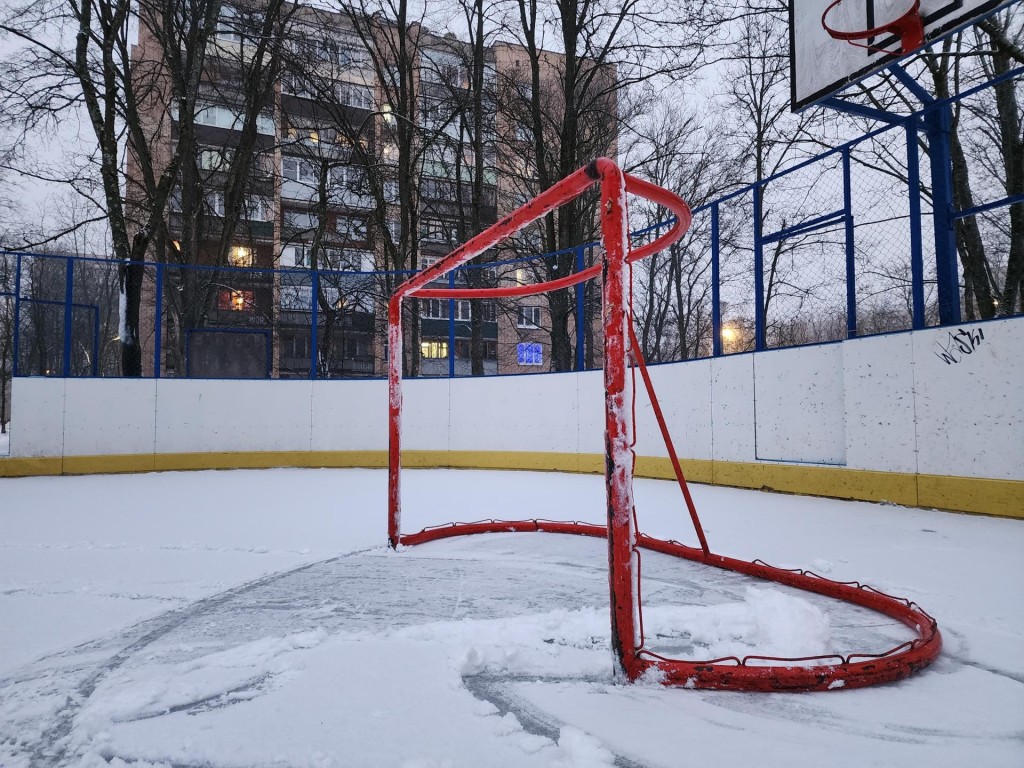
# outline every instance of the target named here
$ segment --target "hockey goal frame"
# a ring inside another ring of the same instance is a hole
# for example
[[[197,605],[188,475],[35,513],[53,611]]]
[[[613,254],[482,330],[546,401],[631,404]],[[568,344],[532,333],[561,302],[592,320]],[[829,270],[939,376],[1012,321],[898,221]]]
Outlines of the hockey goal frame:
[[[856,582],[839,583],[805,571],[776,568],[760,561],[746,562],[710,552],[632,328],[629,264],[665,249],[684,235],[692,221],[689,206],[672,192],[625,173],[610,159],[600,158],[562,180],[423,271],[418,272],[398,287],[388,304],[388,382],[389,396],[388,545],[395,549],[453,536],[495,532],[540,531],[606,538],[608,543],[611,640],[617,675],[632,681],[652,672],[663,684],[688,688],[757,691],[799,691],[849,689],[902,679],[931,663],[941,653],[941,638],[936,621],[917,605]],[[533,520],[453,523],[410,534],[401,533],[401,435],[403,352],[402,303],[408,297],[455,299],[527,296],[574,285],[600,275],[602,279],[602,322],[604,337],[606,527],[586,523]],[[641,549],[656,551],[854,603],[894,618],[913,630],[917,637],[884,652],[797,658],[753,656],[694,661],[666,658],[646,649],[642,619],[639,571]],[[599,263],[588,269],[546,283],[492,288],[430,288],[429,284],[476,257],[524,227],[585,192],[596,183],[600,185],[600,221],[604,255]],[[629,370],[640,370],[701,547],[649,537],[638,532],[633,496],[633,423]],[[630,249],[626,193],[643,197],[672,211],[676,220],[667,232],[648,244]]]

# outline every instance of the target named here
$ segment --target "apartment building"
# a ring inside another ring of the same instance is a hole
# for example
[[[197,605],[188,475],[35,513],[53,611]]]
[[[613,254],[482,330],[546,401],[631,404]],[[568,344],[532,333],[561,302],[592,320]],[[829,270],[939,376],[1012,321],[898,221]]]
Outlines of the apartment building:
[[[424,268],[537,192],[530,175],[531,136],[518,118],[532,94],[523,84],[522,49],[502,42],[485,50],[480,87],[474,89],[472,49],[453,35],[437,35],[415,26],[409,72],[416,104],[401,116],[386,52],[395,32],[386,22],[357,23],[349,16],[305,8],[293,9],[280,62],[263,92],[253,92],[251,30],[260,18],[258,9],[224,4],[209,50],[192,122],[180,120],[167,88],[153,103],[151,132],[155,152],[168,158],[179,141],[193,142],[196,166],[182,162],[181,182],[171,199],[167,261],[161,294],[164,375],[316,378],[381,375],[385,367],[384,309],[391,289],[413,269]],[[406,311],[418,313],[416,328],[406,334],[419,375],[468,375],[475,370],[487,374],[550,370],[547,303],[542,296],[513,301],[419,300]],[[523,265],[483,266],[450,278],[460,285],[497,285],[536,279]],[[527,231],[509,248],[488,256],[503,260],[540,253],[543,240]],[[139,62],[159,60],[159,40],[143,26],[135,55]],[[155,325],[156,301],[142,308]],[[559,56],[551,53],[546,61],[554,77]],[[139,171],[129,157],[129,179]]]

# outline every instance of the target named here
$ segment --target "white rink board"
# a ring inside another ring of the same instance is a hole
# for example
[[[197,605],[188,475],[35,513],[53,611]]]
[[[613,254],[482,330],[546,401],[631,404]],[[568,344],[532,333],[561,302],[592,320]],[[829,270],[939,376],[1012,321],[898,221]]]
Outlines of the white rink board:
[[[65,387],[67,380],[41,377],[19,378],[12,379],[12,391],[11,414],[18,413],[27,422],[24,429],[12,422],[10,429],[10,455],[16,457],[34,458],[60,456],[64,455],[64,433]]]
[[[682,458],[739,462],[829,463],[861,470],[1017,480],[1024,479],[1024,360],[1017,352],[1024,347],[1024,317],[949,328],[888,335],[832,344],[655,366],[649,369],[678,452]],[[29,458],[100,455],[264,451],[385,451],[387,447],[387,382],[382,379],[344,381],[107,380],[15,378],[11,456]],[[599,372],[404,381],[403,448],[429,451],[488,451],[602,454],[604,447],[603,375]],[[637,410],[638,455],[660,457],[667,455],[638,373]],[[940,353],[959,329],[980,339],[970,354],[958,353],[950,363]]]
[[[889,37],[869,42],[882,51],[871,51],[831,37],[822,26],[822,15],[833,0],[790,0],[791,95],[793,109],[800,109],[823,98],[879,69],[894,59],[883,51],[899,50],[899,43]],[[926,41],[937,39],[1001,7],[1012,4],[1012,0],[921,0],[920,8],[924,22]],[[828,14],[829,26],[839,31],[871,30],[870,18],[874,19],[874,27],[898,18],[912,6],[912,0],[845,0]]]
[[[848,467],[858,469],[876,469],[880,466],[894,472],[917,473],[917,450],[915,417],[912,334],[894,334],[850,341],[843,343],[846,439],[846,461]]]
[[[308,451],[310,446],[311,381],[284,382],[240,380],[158,380],[155,453],[258,451]]]
[[[330,380],[312,382],[311,437],[311,451],[332,451],[341,442],[353,451],[377,450],[380,446],[380,435],[387,433],[386,390],[382,392],[379,380]]]
[[[1020,321],[1006,320],[924,331],[913,335],[916,388],[918,470],[922,474],[948,474],[1005,479],[1020,479],[1024,470],[1024,361],[1021,355],[1024,345]],[[959,329],[984,335],[969,354],[964,351],[971,346]]]
[[[453,407],[450,396],[450,380],[440,379],[403,380],[402,392],[403,404],[401,415],[402,448],[408,450],[426,450],[445,451],[449,449],[449,435]],[[378,406],[385,419],[385,426],[378,439],[378,449],[387,449],[388,443],[387,419],[388,415],[387,381],[379,381],[381,394]],[[333,450],[350,450],[348,442],[341,436],[340,444]]]
[[[754,389],[756,458],[762,460],[843,465],[846,460],[846,438],[844,406],[843,349],[839,343],[806,348],[785,349],[754,356],[755,385]]]
[[[144,454],[154,452],[157,391],[157,380],[148,379],[87,379],[74,382],[66,391],[64,405],[64,454],[69,455],[100,455],[111,452],[112,443],[116,445],[117,454]]]
[[[676,450],[680,458],[710,458],[712,454],[712,412],[706,405],[711,402],[712,386],[711,380],[712,360],[707,359],[693,361],[683,365],[673,364],[657,365],[649,368],[650,377]],[[638,437],[637,452],[645,456],[668,457],[668,452],[639,372],[636,378],[638,391],[636,412]]]
[[[452,379],[452,407],[449,415],[451,427],[451,451],[525,451],[567,453],[579,453],[580,416],[577,393],[577,373],[563,375],[500,376],[488,381],[486,405],[479,402],[479,380],[466,378]]]
[[[751,462],[756,461],[756,449],[754,437],[755,412],[754,407],[754,385],[753,368],[754,354],[743,354],[713,360],[712,371],[711,404],[713,441],[711,458],[724,461]]]

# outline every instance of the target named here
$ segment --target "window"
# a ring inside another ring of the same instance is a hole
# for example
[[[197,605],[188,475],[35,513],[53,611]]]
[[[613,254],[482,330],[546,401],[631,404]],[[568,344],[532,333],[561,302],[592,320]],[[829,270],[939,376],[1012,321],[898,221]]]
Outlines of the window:
[[[424,51],[422,55],[423,60],[420,73],[422,79],[428,82],[442,83],[451,87],[468,88],[470,83],[467,67],[463,61],[455,54],[449,52],[433,50],[435,51]]]
[[[359,337],[351,338],[346,339],[344,344],[346,357],[351,358],[358,358],[368,356],[370,353],[369,343],[367,339]]]
[[[341,235],[349,239],[363,241],[367,240],[367,224],[365,219],[357,217],[338,215],[336,222],[336,231]]]
[[[421,341],[421,356],[425,359],[446,359],[448,356],[448,343],[445,341]]]
[[[365,110],[372,110],[374,106],[374,95],[372,87],[356,83],[345,82],[341,83],[337,86],[337,93],[339,101],[343,104],[347,106]]]
[[[284,356],[295,358],[308,358],[310,353],[310,346],[309,348],[310,338],[307,336],[297,336],[286,337],[284,347]]]
[[[420,317],[430,319],[448,319],[449,315],[449,304],[447,299],[420,299]]]
[[[541,320],[541,308],[538,306],[521,306],[518,309],[517,327],[522,328],[539,328]]]
[[[246,197],[243,202],[245,216],[248,221],[253,222],[264,222],[272,220],[273,216],[273,207],[272,202],[266,199],[257,197]]]
[[[225,201],[223,192],[212,192],[206,194],[205,201],[210,213],[216,216],[223,217],[225,214]]]
[[[519,343],[517,346],[517,361],[519,365],[526,366],[538,366],[543,365],[543,349],[541,343]]]
[[[327,39],[305,40],[306,46],[311,49],[314,56],[322,61],[344,67],[362,68],[366,65],[368,58],[367,52],[359,39],[354,37],[339,37]]]
[[[238,291],[230,289],[219,289],[217,297],[217,306],[218,310],[232,311],[242,311],[251,308],[254,302],[254,292],[250,290],[242,290]]]
[[[242,213],[245,220],[258,222],[271,221],[273,213],[273,206],[270,200],[256,197],[245,197],[242,202]],[[220,217],[224,217],[226,213],[226,204],[224,191],[206,193],[205,200],[209,214]]]
[[[471,302],[468,300],[457,300],[455,303],[455,319],[461,321],[471,321]]]
[[[209,171],[226,171],[230,165],[232,161],[234,150],[229,148],[221,148],[219,149],[207,148],[199,151],[198,165],[201,169]]]
[[[354,272],[368,272],[373,271],[374,263],[374,254],[369,251],[351,249],[321,248],[317,260],[317,269]],[[307,245],[292,245],[283,248],[280,262],[282,267],[291,267],[310,268],[313,263],[313,252],[311,247]]]
[[[481,314],[484,322],[496,322],[496,306],[494,300],[483,300],[481,303]]]
[[[319,225],[319,218],[317,214],[306,211],[289,211],[287,210],[283,212],[283,222],[285,226],[305,231],[316,229]]]
[[[349,190],[357,192],[361,192],[365,190],[366,184],[365,174],[362,168],[355,166],[347,165],[331,169],[331,179],[333,186],[343,190]]]
[[[234,267],[252,267],[254,262],[254,255],[252,247],[242,246],[232,246],[228,253],[228,265]]]
[[[429,218],[422,218],[420,222],[420,235],[422,240],[437,242],[444,242],[449,243],[455,241],[455,227],[454,222],[441,219]]]
[[[450,105],[441,99],[424,96],[421,102],[421,120],[424,127],[430,129],[439,129],[453,122],[457,127],[458,119]]]
[[[282,309],[296,311],[310,311],[312,304],[312,288],[308,285],[282,285],[280,293],[280,304]]]
[[[241,130],[244,122],[244,117],[237,109],[225,106],[213,105],[197,105],[197,110],[195,114],[195,124],[200,125],[224,128],[234,130]],[[275,131],[273,115],[259,114],[256,123],[257,132],[266,135],[273,135]]]
[[[315,94],[308,88],[306,82],[301,76],[296,74],[286,73],[281,78],[282,93],[308,99],[315,99]]]
[[[291,157],[283,156],[281,170],[283,180],[291,181],[297,181],[305,183],[315,183],[316,179],[316,175],[311,163],[307,160],[295,157]]]
[[[468,359],[472,358],[472,348],[471,339],[456,339],[455,348],[455,353],[457,358]],[[482,351],[484,360],[497,360],[497,342],[492,340],[484,340],[482,343],[483,347]]]
[[[222,5],[219,14],[215,34],[216,39],[220,41],[232,42],[239,43],[242,38],[239,30],[238,10],[230,5]]]

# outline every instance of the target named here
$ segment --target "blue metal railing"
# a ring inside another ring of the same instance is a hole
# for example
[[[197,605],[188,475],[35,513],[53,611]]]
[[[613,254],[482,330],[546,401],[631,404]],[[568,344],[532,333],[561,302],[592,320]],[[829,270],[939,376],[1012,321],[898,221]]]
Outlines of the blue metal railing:
[[[801,161],[768,178],[740,186],[693,210],[694,220],[710,217],[707,232],[687,236],[688,259],[705,259],[710,268],[710,326],[694,354],[717,356],[748,349],[757,351],[798,343],[769,337],[774,318],[769,315],[779,283],[775,262],[766,264],[766,252],[798,241],[816,247],[824,257],[830,246],[841,248],[840,268],[821,282],[835,285],[834,296],[816,296],[796,263],[790,281],[798,310],[810,316],[841,310],[845,317],[841,335],[811,341],[852,338],[864,332],[858,315],[870,291],[858,286],[860,257],[872,247],[861,235],[861,228],[879,223],[858,218],[856,186],[869,165],[857,156],[870,142],[902,140],[906,144],[905,179],[891,194],[905,199],[906,211],[895,216],[906,223],[906,246],[889,258],[909,271],[907,328],[924,329],[929,321],[946,326],[961,321],[961,293],[954,239],[954,222],[1024,204],[1024,194],[1013,194],[956,211],[951,203],[951,158],[948,146],[950,108],[1003,82],[1024,76],[1024,67],[1020,67],[945,99],[934,99],[917,86],[922,108],[912,114],[896,115],[861,106],[829,101],[830,106],[881,121],[883,125],[838,146]],[[110,318],[117,318],[117,308],[104,305],[117,290],[98,295],[89,275],[99,266],[116,285],[116,266],[110,260],[39,254],[0,252],[0,258],[15,259],[14,285],[0,286],[0,300],[13,301],[13,368],[16,375],[42,374],[21,361],[30,340],[37,350],[49,344],[60,364],[46,370],[57,375],[117,375],[117,345],[100,344],[100,338],[115,340]],[[332,354],[320,348],[325,328],[318,299],[323,288],[366,294],[374,305],[389,298],[380,286],[397,283],[412,272],[363,272],[301,269],[270,269],[146,263],[148,308],[152,310],[144,341],[151,349],[149,376],[167,376],[167,299],[189,271],[219,288],[274,291],[286,274],[290,285],[309,290],[308,306],[284,308],[275,298],[259,321],[241,314],[227,326],[211,319],[207,327],[176,329],[181,338],[204,329],[272,335],[289,328],[309,334],[308,379],[322,378],[321,358]],[[779,212],[770,209],[778,189],[800,188],[800,175],[817,168],[834,185],[835,199],[822,192],[807,214],[797,210],[773,223]],[[563,251],[466,266],[448,275],[448,287],[455,287],[473,268],[507,272],[555,256],[571,254],[576,272],[587,267],[587,251],[600,243],[585,243]],[[569,305],[575,321],[573,336],[576,370],[585,369],[588,316],[585,284],[576,285]],[[73,364],[75,335],[83,333],[72,314],[83,307],[93,311],[90,373]],[[729,349],[722,343],[728,312],[752,322],[752,335],[747,346]],[[447,300],[447,376],[456,377],[456,300]],[[928,138],[932,210],[926,215],[922,199],[919,137]],[[25,314],[34,305],[63,309],[60,334],[52,321],[45,329]],[[752,263],[752,286],[737,288],[733,269],[749,256]],[[672,222],[659,221],[632,233],[635,240],[657,233]],[[59,265],[46,280],[32,271],[45,262]],[[934,239],[926,242],[922,224],[931,214]],[[384,336],[379,321],[373,331]],[[894,69],[902,80],[915,81]],[[188,374],[188,349],[183,362]]]

